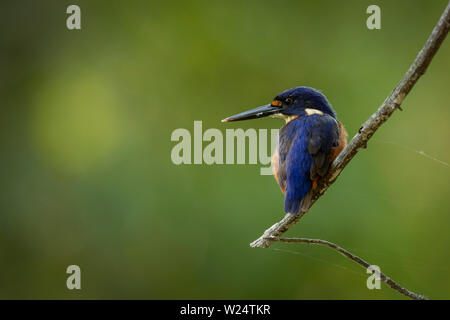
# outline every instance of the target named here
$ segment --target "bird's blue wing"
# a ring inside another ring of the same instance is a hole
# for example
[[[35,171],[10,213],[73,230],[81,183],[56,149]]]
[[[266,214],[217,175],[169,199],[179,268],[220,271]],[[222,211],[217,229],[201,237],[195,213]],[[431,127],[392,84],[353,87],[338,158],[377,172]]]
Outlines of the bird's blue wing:
[[[332,117],[325,115],[313,115],[311,116],[303,117],[293,120],[286,125],[280,133],[280,168],[285,169],[280,171],[280,175],[285,175],[286,194],[284,208],[285,212],[296,214],[309,207],[309,197],[313,182],[317,177],[325,175],[328,170],[330,163],[330,156],[333,147],[337,147],[339,136],[339,127],[337,121]],[[281,150],[285,151],[282,156]]]

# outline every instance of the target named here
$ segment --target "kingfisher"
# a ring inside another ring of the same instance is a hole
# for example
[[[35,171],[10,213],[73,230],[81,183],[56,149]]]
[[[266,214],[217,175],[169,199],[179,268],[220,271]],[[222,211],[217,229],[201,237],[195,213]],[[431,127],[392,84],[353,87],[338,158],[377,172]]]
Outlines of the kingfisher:
[[[329,169],[332,162],[347,144],[347,133],[342,123],[338,121],[336,113],[327,99],[323,94],[314,88],[302,86],[283,91],[274,98],[271,103],[225,118],[221,122],[229,122],[260,118],[269,116],[283,118],[286,123],[279,131],[278,146],[272,157],[272,170],[275,178],[281,190],[285,195],[284,204],[284,213],[297,214],[307,211],[311,204],[313,191],[317,188],[319,178],[325,176]]]

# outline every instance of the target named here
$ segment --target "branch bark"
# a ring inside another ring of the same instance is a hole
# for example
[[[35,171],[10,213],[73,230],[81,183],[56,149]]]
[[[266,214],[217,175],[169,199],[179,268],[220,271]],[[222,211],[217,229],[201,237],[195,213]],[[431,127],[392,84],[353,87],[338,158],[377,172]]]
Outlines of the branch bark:
[[[337,251],[346,257],[354,261],[366,269],[371,265],[361,258],[356,255],[333,243],[328,241],[319,239],[299,238],[279,238],[279,241],[284,242],[291,242],[304,243],[317,244],[327,246]],[[420,300],[428,300],[423,295],[417,294],[403,287],[392,279],[380,271],[379,274],[380,279],[387,284],[392,288],[397,291],[413,299]]]
[[[450,2],[449,2],[432,32],[427,41],[402,79],[383,103],[369,119],[363,123],[358,132],[336,158],[333,162],[328,173],[320,182],[313,195],[311,206],[320,198],[339,176],[345,167],[361,149],[366,148],[368,141],[383,123],[386,122],[396,109],[401,110],[401,105],[403,101],[418,80],[426,71],[431,61],[443,42],[450,28]],[[347,257],[357,262],[363,266],[366,262],[347,251],[327,241],[322,240],[298,238],[302,241],[295,241],[281,240],[280,236],[284,233],[300,219],[310,209],[309,207],[306,211],[296,215],[286,214],[282,220],[276,223],[269,228],[257,239],[250,244],[251,247],[257,247],[268,248],[274,241],[297,242],[311,242],[323,244],[335,249],[342,253]],[[393,280],[384,276],[388,285],[411,298],[416,298],[423,297],[407,290],[398,285],[397,289]],[[350,257],[358,258],[356,260]]]

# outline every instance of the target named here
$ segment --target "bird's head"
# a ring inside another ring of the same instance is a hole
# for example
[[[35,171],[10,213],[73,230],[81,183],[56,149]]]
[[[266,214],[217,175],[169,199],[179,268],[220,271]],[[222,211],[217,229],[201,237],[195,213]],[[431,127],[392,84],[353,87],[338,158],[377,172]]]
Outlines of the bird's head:
[[[267,117],[265,116],[282,117],[288,121],[291,117],[309,115],[316,113],[321,114],[327,114],[336,119],[336,115],[330,104],[324,95],[315,89],[308,87],[296,87],[282,92],[275,97],[271,103],[266,105],[231,116],[222,120],[222,122],[228,122]]]

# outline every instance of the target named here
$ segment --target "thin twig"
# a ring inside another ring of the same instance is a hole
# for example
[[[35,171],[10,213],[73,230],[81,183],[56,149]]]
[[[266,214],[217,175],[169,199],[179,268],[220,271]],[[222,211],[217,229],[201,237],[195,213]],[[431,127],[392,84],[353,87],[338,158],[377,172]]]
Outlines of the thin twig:
[[[324,240],[319,239],[301,238],[279,238],[278,240],[282,242],[292,242],[303,243],[318,244],[327,246],[337,251],[346,257],[354,261],[366,269],[372,265],[367,262],[361,258],[341,247],[331,242]],[[390,287],[404,295],[417,300],[427,300],[427,298],[419,294],[412,292],[405,288],[383,273],[384,272],[379,271],[379,276],[381,280],[390,286]]]
[[[337,178],[345,167],[357,153],[361,149],[367,147],[367,143],[376,131],[392,114],[395,110],[399,110],[404,99],[417,81],[425,72],[435,54],[444,40],[450,28],[450,2],[443,13],[424,46],[400,82],[379,108],[360,128],[358,132],[333,162],[328,173],[320,182],[314,193],[311,205],[320,198]],[[265,231],[262,236],[250,244],[251,247],[261,247],[268,248],[274,239],[278,238],[300,219],[309,210],[296,215],[286,214],[284,218]]]
[[[425,72],[434,56],[444,40],[450,28],[450,2],[449,2],[427,41],[402,79],[395,88],[378,109],[360,128],[358,132],[333,162],[327,175],[321,180],[312,197],[311,206],[320,198],[337,178],[345,167],[362,148],[366,148],[368,141],[382,124],[389,119],[395,110],[402,110],[401,105],[403,101],[418,80]],[[275,241],[279,240],[289,242],[287,239],[281,240],[280,236],[299,220],[309,209],[296,215],[286,214],[282,220],[276,223],[269,228],[257,239],[250,244],[251,247],[258,247],[267,248]],[[313,243],[324,244],[339,251],[347,257],[364,266],[367,262],[332,243],[324,240],[309,239]],[[383,274],[383,281],[396,290],[412,298],[419,299],[424,297],[416,294],[402,287],[392,280]],[[294,242],[308,242],[306,239]]]

